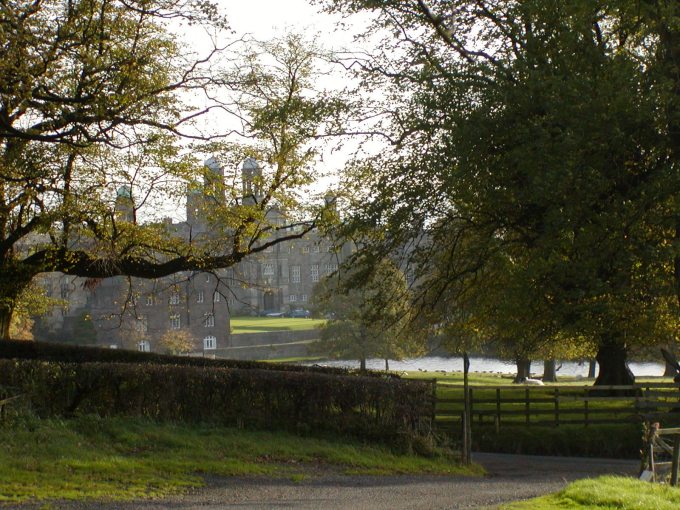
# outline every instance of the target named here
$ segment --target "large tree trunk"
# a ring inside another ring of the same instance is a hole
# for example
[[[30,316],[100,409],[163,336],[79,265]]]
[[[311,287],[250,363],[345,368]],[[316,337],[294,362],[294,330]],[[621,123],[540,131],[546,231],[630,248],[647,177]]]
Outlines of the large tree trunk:
[[[523,382],[526,378],[530,377],[531,360],[527,358],[520,357],[516,359],[517,373],[516,378],[515,376],[514,382],[517,383]]]
[[[635,380],[634,376],[626,364],[627,358],[627,348],[624,344],[613,341],[602,342],[598,350],[596,358],[600,368],[599,373],[594,385],[630,385],[634,384]]]
[[[363,356],[360,360],[360,371],[362,372],[366,372],[366,358],[364,357]]]
[[[549,360],[544,360],[543,379],[542,377],[543,382],[557,382],[556,367],[556,359],[551,359]]]
[[[665,368],[663,376],[666,377],[674,377],[679,374],[678,373],[676,366],[673,365],[664,360],[665,366]],[[672,346],[668,345],[665,347],[668,352],[673,354],[674,350]]]
[[[589,362],[588,378],[595,378],[596,376],[597,363],[595,359],[590,359]]]
[[[389,371],[389,361],[386,357],[385,360],[385,371]]]
[[[5,305],[0,305],[0,340],[10,340],[10,325],[12,317],[13,311],[11,306]]]

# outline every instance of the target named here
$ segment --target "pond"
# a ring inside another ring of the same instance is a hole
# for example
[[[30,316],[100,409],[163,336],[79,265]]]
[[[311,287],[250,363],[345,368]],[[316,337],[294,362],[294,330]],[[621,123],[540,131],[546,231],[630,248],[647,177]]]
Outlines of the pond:
[[[462,357],[447,357],[429,356],[420,358],[397,361],[389,360],[389,366],[391,370],[400,371],[432,371],[463,372],[463,366]],[[471,357],[470,362],[470,372],[477,372],[513,374],[517,371],[514,363],[493,358],[477,357]],[[664,368],[663,363],[647,362],[634,362],[628,364],[635,376],[663,376]],[[566,362],[558,362],[558,376],[581,376],[586,377],[588,373],[588,362],[564,361]],[[352,360],[335,360],[320,362],[325,366],[330,366],[354,368],[359,368],[359,362]],[[380,370],[384,369],[385,363],[383,359],[368,359],[367,368]],[[532,361],[532,374],[541,375],[543,370],[543,360]]]

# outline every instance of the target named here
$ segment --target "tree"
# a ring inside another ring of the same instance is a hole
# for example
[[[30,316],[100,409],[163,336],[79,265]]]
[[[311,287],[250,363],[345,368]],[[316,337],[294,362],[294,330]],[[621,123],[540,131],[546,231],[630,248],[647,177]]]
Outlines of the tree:
[[[168,330],[162,335],[159,341],[159,347],[162,351],[172,355],[182,355],[197,350],[197,341],[188,330],[181,329],[179,330]]]
[[[317,285],[313,298],[315,311],[330,317],[321,328],[321,338],[317,350],[333,357],[359,359],[361,371],[366,371],[366,360],[371,357],[377,357],[385,360],[387,370],[389,358],[397,360],[422,354],[425,349],[425,336],[410,327],[410,297],[404,275],[390,260],[384,258],[365,269],[358,264],[327,277]]]
[[[247,58],[239,56],[234,42],[199,55],[187,49],[168,26],[205,27],[219,39],[225,36],[226,23],[211,3],[191,0],[98,0],[22,2],[11,0],[2,4],[0,83],[0,337],[8,339],[10,322],[20,295],[38,273],[53,271],[95,279],[121,275],[153,279],[181,271],[228,267],[278,242],[301,237],[315,226],[320,208],[294,211],[301,201],[294,191],[311,180],[310,163],[316,154],[313,142],[336,126],[343,106],[315,86],[314,74],[319,55],[314,47],[292,36],[285,42],[269,46],[274,62],[247,50]],[[251,199],[243,201],[237,172],[213,183],[211,211],[215,236],[182,235],[162,221],[168,203],[180,202],[187,186],[214,178],[195,158],[215,153],[224,165],[247,156],[258,158],[264,166]],[[276,208],[289,214],[273,221],[268,214]],[[222,115],[218,122],[200,119],[218,112]],[[231,134],[241,139],[227,143],[225,136]]]
[[[373,248],[377,253],[417,241],[410,259],[418,269],[424,297],[449,297],[446,307],[463,309],[487,339],[528,326],[529,345],[520,345],[521,352],[569,338],[597,347],[601,384],[623,384],[633,382],[625,363],[630,344],[654,342],[673,333],[678,321],[677,203],[680,190],[677,168],[678,107],[680,84],[676,61],[680,51],[678,2],[567,2],[547,1],[507,2],[345,1],[327,1],[331,8],[347,11],[375,9],[379,26],[389,28],[390,37],[374,58],[359,61],[365,81],[386,91],[385,123],[378,126],[395,147],[368,161],[359,161],[353,169],[356,182],[369,183],[368,206],[356,214],[351,230],[381,229]],[[432,271],[428,263],[434,253],[443,253],[442,271]],[[494,285],[487,280],[496,277],[508,284]],[[429,242],[417,242],[423,231]],[[475,241],[465,247],[461,238]]]

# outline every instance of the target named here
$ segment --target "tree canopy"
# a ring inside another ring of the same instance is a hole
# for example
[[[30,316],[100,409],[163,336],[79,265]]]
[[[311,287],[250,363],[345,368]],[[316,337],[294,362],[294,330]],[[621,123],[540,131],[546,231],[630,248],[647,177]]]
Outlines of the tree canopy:
[[[426,347],[426,336],[416,329],[410,327],[412,323],[411,296],[403,273],[387,257],[363,267],[355,261],[352,267],[342,267],[340,271],[325,278],[316,286],[313,301],[315,311],[326,316],[328,320],[321,326],[321,338],[316,348],[319,352],[332,357],[358,359],[362,370],[366,370],[366,360],[372,357],[398,360],[423,354]]]
[[[0,337],[8,337],[10,319],[21,293],[38,273],[54,271],[97,279],[118,275],[154,278],[185,270],[207,270],[233,265],[247,256],[280,241],[301,236],[315,226],[322,207],[303,209],[298,189],[311,181],[314,140],[334,130],[344,115],[343,102],[320,89],[313,76],[322,52],[295,35],[269,45],[230,40],[226,21],[211,2],[187,0],[95,0],[22,2],[10,0],[0,3],[0,45],[3,49],[0,79]],[[210,221],[221,226],[211,238],[177,234],[177,227],[160,220],[169,203],[181,204],[187,188],[194,189],[202,181],[202,194],[213,196]],[[257,192],[244,201],[236,163],[247,157],[259,159],[263,171],[254,178]],[[198,54],[177,34],[203,30],[215,37],[212,48]],[[213,154],[228,173],[210,186],[211,175],[198,160]],[[270,210],[287,212],[272,220]]]
[[[445,1],[327,1],[328,8],[348,12],[371,8],[379,13],[376,23],[387,34],[382,46],[372,57],[356,56],[363,81],[386,92],[382,121],[375,126],[393,145],[393,150],[354,163],[355,192],[369,185],[361,199],[369,205],[357,210],[349,231],[381,230],[369,249],[390,253],[401,246],[411,246],[405,258],[419,281],[421,305],[432,310],[431,320],[488,341],[506,338],[521,352],[532,353],[566,339],[597,346],[601,383],[631,382],[623,364],[630,344],[665,342],[676,334],[678,321],[678,165],[680,78],[678,71],[680,5],[670,1]]]

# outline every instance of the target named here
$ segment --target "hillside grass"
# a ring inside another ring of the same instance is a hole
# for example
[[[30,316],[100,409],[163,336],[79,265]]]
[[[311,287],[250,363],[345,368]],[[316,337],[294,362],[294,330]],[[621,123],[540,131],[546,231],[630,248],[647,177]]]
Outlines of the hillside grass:
[[[429,458],[395,453],[383,447],[366,445],[348,440],[312,439],[279,432],[252,431],[204,425],[161,424],[140,419],[85,416],[68,420],[42,420],[35,418],[17,418],[0,424],[0,502],[21,502],[45,500],[125,500],[162,497],[202,485],[204,474],[223,476],[261,476],[280,477],[298,480],[312,476],[315,470],[325,467],[351,474],[378,474],[419,473],[468,475],[481,473],[481,467],[463,468],[452,457],[442,454]]]
[[[504,505],[498,508],[505,510],[602,510],[606,509],[627,510],[675,510],[680,508],[680,489],[664,485],[647,483],[631,478],[612,476],[606,476],[593,479],[587,479],[574,482],[558,493],[525,501]]]
[[[299,331],[314,330],[326,321],[322,319],[298,318],[289,318],[249,317],[240,316],[236,317],[232,317],[230,321],[231,329],[231,334],[237,335],[247,333],[260,333],[280,331]]]

